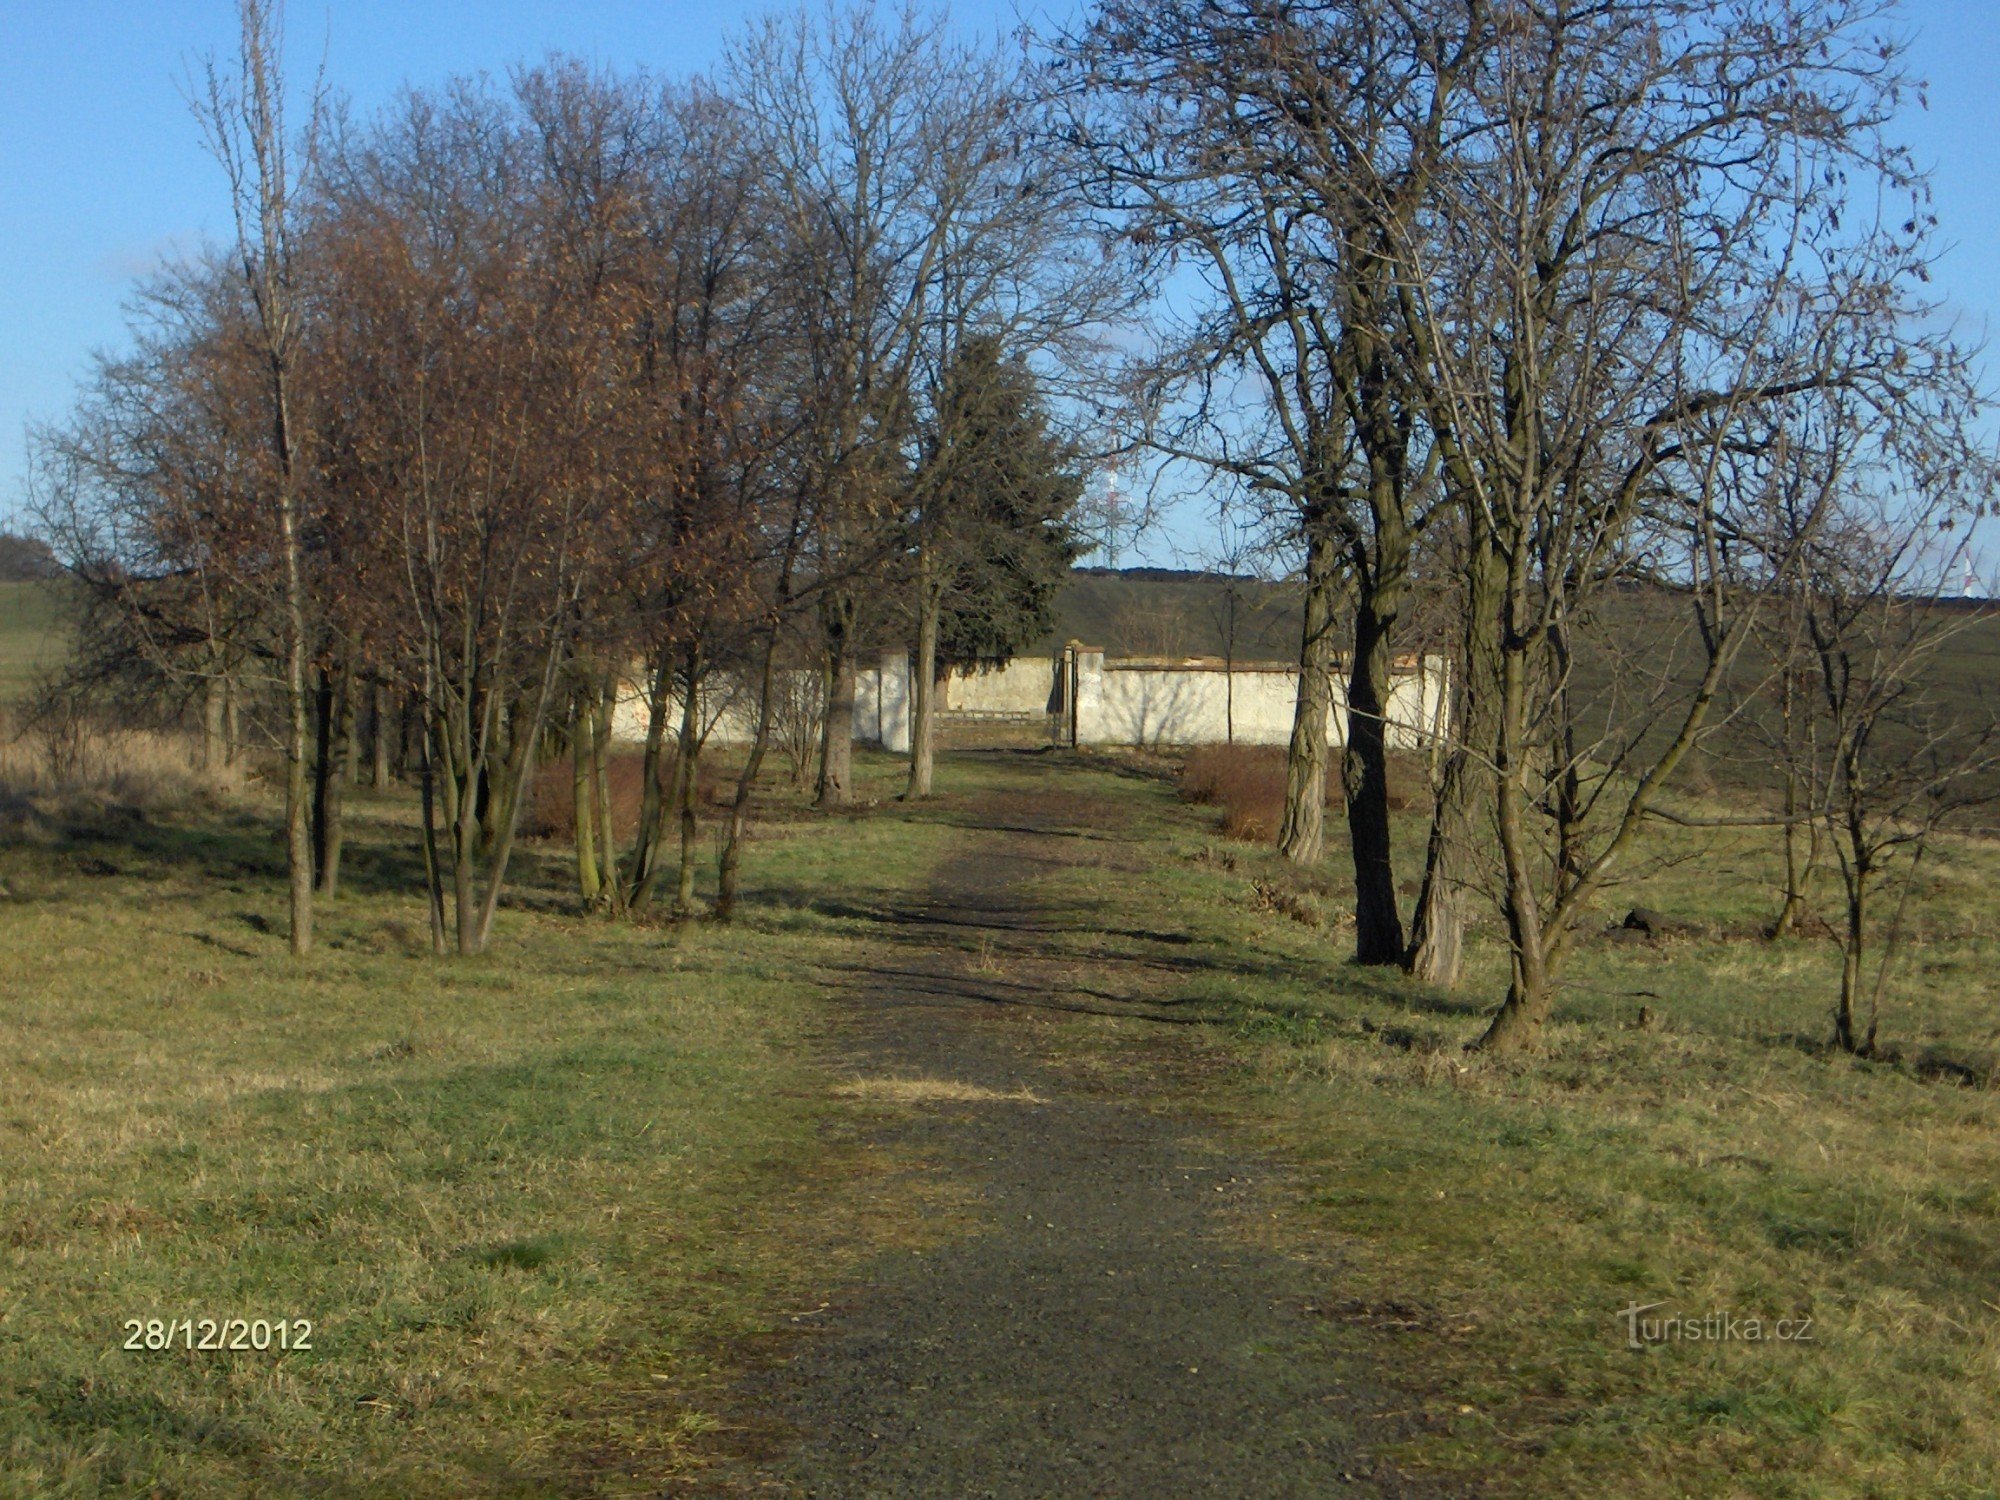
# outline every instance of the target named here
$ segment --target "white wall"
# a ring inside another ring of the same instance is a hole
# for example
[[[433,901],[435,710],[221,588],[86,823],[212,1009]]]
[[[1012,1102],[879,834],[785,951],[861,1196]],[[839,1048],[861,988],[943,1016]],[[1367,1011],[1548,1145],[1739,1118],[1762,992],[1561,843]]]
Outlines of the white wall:
[[[1228,742],[1252,744],[1283,744],[1289,742],[1298,689],[1297,669],[1260,664],[1228,670],[1208,662],[1106,661],[1100,652],[1078,653],[1077,738],[1080,744],[1186,745]],[[1398,668],[1390,684],[1385,709],[1388,742],[1393,749],[1413,749],[1425,744],[1440,725],[1449,677],[1448,659],[1434,655]],[[1347,730],[1344,676],[1335,676],[1327,731],[1330,744],[1345,744]]]
[[[710,742],[725,744],[746,743],[754,734],[756,702],[740,684],[730,679],[716,678],[705,684],[699,700],[699,712]],[[644,679],[636,677],[621,683],[613,709],[612,730],[614,740],[643,743],[647,735],[649,713]],[[669,700],[666,732],[670,741],[678,736],[682,709],[681,698],[677,694]]]
[[[906,657],[893,654],[885,656],[878,667],[857,670],[853,734],[857,742],[880,745],[883,749],[896,753],[908,753],[910,748],[910,720],[911,714],[909,661]]]
[[[1090,694],[1079,692],[1078,740],[1085,744],[1192,744],[1225,742],[1232,726],[1237,743],[1282,744],[1289,740],[1295,702],[1297,673],[1288,671],[1224,671],[1197,668],[1131,665],[1112,661],[1103,663],[1096,712],[1089,711]]]
[[[1075,654],[1077,743],[1085,745],[1186,745],[1224,742],[1231,738],[1245,744],[1287,744],[1297,695],[1297,669],[1269,664],[1240,664],[1231,672],[1210,661],[1106,660],[1102,652],[1080,647]],[[1062,662],[1024,658],[999,671],[954,674],[946,686],[943,708],[954,713],[1039,713],[1051,708]],[[1444,726],[1449,702],[1450,662],[1440,655],[1399,663],[1387,695],[1388,743],[1395,749],[1421,748]],[[911,710],[908,659],[892,652],[877,665],[857,671],[853,732],[855,739],[899,754],[909,751]],[[745,744],[753,735],[756,701],[744,686],[719,679],[704,691],[701,707],[714,744]],[[628,683],[614,709],[613,733],[620,740],[643,741],[647,723],[642,688]],[[1345,679],[1336,675],[1328,726],[1329,743],[1344,744],[1346,736]],[[679,708],[675,703],[668,732],[677,731]]]
[[[1050,711],[1057,666],[1052,658],[1015,658],[998,669],[976,668],[968,672],[954,671],[947,680],[941,706],[947,712],[1034,714]]]

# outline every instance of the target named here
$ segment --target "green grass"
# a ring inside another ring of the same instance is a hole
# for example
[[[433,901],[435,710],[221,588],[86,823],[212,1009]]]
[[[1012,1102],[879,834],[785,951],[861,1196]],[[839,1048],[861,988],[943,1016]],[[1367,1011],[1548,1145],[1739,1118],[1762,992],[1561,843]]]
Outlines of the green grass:
[[[1303,880],[1260,850],[1226,844],[1177,817],[1164,785],[1150,798],[1163,858],[1119,887],[1119,906],[1191,935],[1176,996],[1224,1020],[1249,1071],[1233,1117],[1295,1168],[1291,1199],[1263,1232],[1329,1263],[1329,1294],[1347,1334],[1360,1337],[1429,1428],[1394,1454],[1408,1469],[1474,1478],[1492,1493],[1529,1495],[1967,1495],[2000,1493],[2000,1426],[1989,1400],[2000,1365],[2000,1095],[1923,1079],[1912,1065],[1857,1061],[1825,1049],[1839,960],[1826,941],[1766,942],[1754,934],[1774,909],[1772,849],[1748,836],[1659,835],[1646,877],[1609,895],[1592,921],[1600,927],[1640,900],[1701,925],[1704,935],[1652,947],[1586,941],[1571,967],[1547,1055],[1522,1063],[1465,1053],[1505,986],[1505,955],[1490,915],[1475,933],[1466,984],[1449,994],[1344,963],[1342,847]],[[1925,861],[1913,930],[1882,1021],[1885,1043],[1988,1059],[2000,1034],[2000,946],[1991,930],[2000,847],[1951,840]],[[1619,1309],[1648,1302],[1695,1320],[1713,1312],[1814,1320],[1812,1342],[1680,1342],[1636,1353],[1624,1347]],[[1259,896],[1257,885],[1295,890],[1335,921],[1315,930]],[[1049,882],[1051,899],[1103,902],[1104,884],[1079,871]],[[1400,869],[1419,870],[1421,827],[1398,827]]]
[[[843,1097],[827,1056],[818,974],[859,958],[867,907],[922,888],[928,871],[968,847],[966,792],[1003,792],[1088,835],[1038,892],[1058,907],[1047,971],[1136,960],[1149,1003],[1201,1011],[1214,1025],[1174,1028],[1037,1013],[1023,1025],[1128,1096],[1218,1121],[1287,1167],[1239,1228],[1323,1266],[1327,1337],[1359,1355],[1390,1411],[1419,1414],[1392,1454],[1401,1466],[1516,1495],[1991,1495],[2000,1441],[1990,1398],[2000,1371],[2000,1096],[1825,1050],[1836,960],[1828,943],[1755,937],[1774,905],[1772,849],[1759,836],[1660,830],[1636,879],[1605,897],[1597,925],[1642,902],[1698,924],[1698,935],[1644,948],[1585,941],[1569,971],[1547,1055],[1524,1063],[1465,1054],[1505,976],[1492,918],[1475,929],[1466,985],[1447,994],[1345,963],[1343,848],[1303,877],[1253,846],[1224,844],[1143,757],[1051,755],[943,763],[944,799],[914,813],[890,802],[900,763],[861,757],[863,809],[850,818],[803,817],[777,792],[747,862],[746,918],[736,929],[629,927],[568,914],[564,850],[531,848],[490,957],[440,962],[423,956],[405,803],[361,795],[348,893],[323,913],[321,951],[301,964],[285,958],[275,822],[256,801],[148,821],[105,807],[46,842],[0,849],[0,954],[10,997],[0,1011],[0,1494],[653,1491],[692,1461],[744,1338],[776,1325],[814,1278],[910,1237],[950,1183],[878,1158],[861,1125],[885,1104]],[[1992,843],[1948,840],[1926,862],[1884,1040],[1975,1057],[2000,1041]],[[124,1317],[311,1317],[310,1354],[124,1353]],[[1814,1319],[1813,1341],[1623,1347],[1620,1308],[1658,1301],[1668,1312]],[[1416,876],[1422,827],[1397,826],[1399,870]]]
[[[67,628],[61,615],[60,585],[42,582],[0,582],[0,707],[14,701],[30,689],[40,672],[59,663],[67,646]]]
[[[877,898],[916,880],[957,835],[935,823],[768,822],[748,864],[751,917],[733,930],[625,926],[566,915],[559,853],[532,850],[490,956],[464,961],[421,956],[422,905],[410,899],[408,807],[362,794],[347,893],[321,911],[319,952],[302,962],[285,956],[279,855],[268,810],[257,804],[144,822],[104,811],[48,842],[0,850],[0,964],[7,972],[0,1148],[0,1494],[538,1493],[658,1482],[709,1419],[701,1400],[730,1338],[779,1323],[802,1278],[910,1229],[887,1212],[842,1213],[839,1239],[816,1236],[814,1211],[876,1167],[823,1076],[812,967],[851,959],[852,934],[788,893],[827,889],[833,868],[866,847],[860,891]],[[125,1352],[125,1318],[311,1319],[312,1349],[293,1353]]]

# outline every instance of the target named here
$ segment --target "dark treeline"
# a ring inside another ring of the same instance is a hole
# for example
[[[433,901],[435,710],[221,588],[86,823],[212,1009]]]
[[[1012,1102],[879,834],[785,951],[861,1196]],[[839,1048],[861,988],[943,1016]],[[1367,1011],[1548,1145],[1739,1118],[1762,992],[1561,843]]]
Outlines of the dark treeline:
[[[1137,453],[1206,475],[1298,579],[1302,603],[1283,853],[1317,860],[1329,776],[1337,771],[1353,862],[1356,958],[1456,983],[1467,901],[1491,888],[1513,949],[1513,980],[1486,1044],[1533,1046],[1580,918],[1632,855],[1677,771],[1724,722],[1765,724],[1786,775],[1783,836],[1822,835],[1848,879],[1852,967],[1890,857],[1921,842],[1981,754],[1915,690],[1947,616],[1908,605],[1959,562],[1963,522],[1986,496],[1969,359],[1933,317],[1926,183],[1892,133],[1908,94],[1891,0],[1103,0],[1071,32],[1013,47],[968,43],[921,14],[795,13],[751,27],[709,78],[666,82],[559,62],[417,92],[365,120],[320,100],[289,121],[269,8],[244,0],[241,57],[210,72],[200,112],[237,208],[237,239],[145,288],[129,354],[103,362],[71,421],[36,438],[44,529],[89,591],[97,662],[186,697],[216,756],[236,754],[246,703],[284,749],[295,949],[310,945],[311,896],[337,887],[341,787],[360,763],[419,784],[435,943],[474,952],[487,942],[529,779],[554,754],[572,757],[580,893],[609,911],[693,910],[696,770],[723,684],[755,727],[720,835],[716,915],[730,915],[751,791],[775,736],[827,808],[847,802],[856,663],[886,643],[915,653],[911,797],[931,791],[936,685],[952,665],[1003,658],[1047,631],[1049,601],[1078,549],[1075,513],[1090,453]],[[1453,736],[1441,756],[1420,896],[1405,910],[1390,847],[1387,708],[1394,653],[1446,638],[1456,659]],[[632,848],[617,848],[604,775],[612,704],[627,681],[644,701],[644,801]],[[1620,655],[1602,603],[1639,584],[1676,603],[1659,639]],[[1338,695],[1348,727],[1336,757],[1324,729]]]

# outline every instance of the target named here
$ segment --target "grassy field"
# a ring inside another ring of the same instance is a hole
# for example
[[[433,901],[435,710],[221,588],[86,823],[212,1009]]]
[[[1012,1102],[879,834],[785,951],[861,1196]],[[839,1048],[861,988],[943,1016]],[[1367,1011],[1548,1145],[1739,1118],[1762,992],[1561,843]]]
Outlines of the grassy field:
[[[914,814],[887,800],[901,763],[863,755],[864,811],[814,819],[778,792],[749,857],[747,919],[737,929],[626,927],[571,915],[562,847],[532,847],[490,957],[441,963],[423,955],[407,801],[360,793],[347,892],[322,915],[322,951],[302,964],[283,955],[280,852],[263,792],[149,816],[103,801],[0,843],[0,962],[10,979],[0,1018],[0,1494],[653,1493],[698,1451],[744,1339],[780,1323],[813,1281],[884,1246],[958,1231],[930,1180],[869,1146],[869,1109],[826,1060],[834,1015],[816,981],[870,940],[863,909],[913,891],[972,837],[960,813],[966,793],[1074,797],[1148,857],[1113,883],[1089,868],[1047,875],[1041,897],[1087,916],[1048,938],[1105,951],[1183,930],[1161,996],[1205,1014],[1205,1028],[1064,1021],[1064,1047],[1123,1078],[1166,1041],[1213,1063],[1154,1105],[1203,1112],[1287,1165],[1286,1190],[1244,1217],[1241,1231],[1326,1267],[1328,1337],[1359,1344],[1404,1405],[1436,1416],[1393,1455],[1410,1473],[1448,1473],[1512,1495],[1973,1495],[1994,1493],[2000,1433],[1989,1399],[2000,1373],[2000,1095],[1921,1066],[1927,1051],[1984,1074],[2000,1031],[1993,844],[1950,841],[1929,858],[1882,1033],[1905,1060],[1862,1063],[1825,1050],[1836,958],[1823,940],[1762,941],[1776,870],[1751,836],[1674,834],[1593,919],[1607,924],[1641,900],[1693,925],[1663,943],[1586,942],[1575,959],[1546,1057],[1503,1064],[1462,1051],[1505,981],[1491,920],[1474,932],[1470,980],[1450,995],[1344,963],[1343,848],[1302,876],[1178,798],[1167,762],[1143,756],[948,758],[943,801]],[[122,1349],[127,1318],[310,1318],[313,1348],[280,1356]],[[1682,1340],[1629,1350],[1619,1310],[1654,1303],[1650,1316],[1812,1319],[1809,1342]],[[1414,877],[1423,829],[1414,810],[1399,824],[1401,870]]]
[[[1691,923],[1689,935],[1660,942],[1587,941],[1572,966],[1546,1057],[1503,1063],[1463,1051],[1505,986],[1505,953],[1491,917],[1474,935],[1468,983],[1448,994],[1340,963],[1343,848],[1303,879],[1260,849],[1167,826],[1158,867],[1120,894],[1120,903],[1196,939],[1177,999],[1228,1016],[1255,1080],[1234,1106],[1237,1121],[1297,1168],[1296,1201],[1263,1231],[1325,1262],[1343,1297],[1329,1315],[1371,1333],[1411,1404],[1446,1413],[1443,1427],[1397,1455],[1412,1469],[1479,1477],[1503,1494],[1990,1496],[2000,1490],[2000,1428],[1990,1399],[2000,1372],[2000,1098],[1988,1084],[2000,1023],[2000,941],[1993,929],[2000,846],[1953,840],[1927,860],[1882,1031],[1903,1062],[1860,1062],[1826,1049],[1839,959],[1825,940],[1764,941],[1777,873],[1768,847],[1742,835],[1661,838],[1644,878],[1611,894],[1593,921],[1607,926],[1638,900]],[[1649,1318],[1761,1317],[1764,1340],[1678,1337],[1635,1352],[1620,1310],[1650,1304]],[[1413,816],[1399,826],[1401,870],[1417,872],[1423,825]],[[1051,898],[1103,901],[1101,884],[1078,876]],[[1776,1340],[1776,1321],[1806,1319],[1811,1340]],[[1932,1064],[1971,1064],[1979,1086]]]
[[[40,672],[59,663],[66,647],[65,629],[61,616],[58,586],[40,582],[0,582],[0,708],[17,699],[31,686]]]
[[[543,1493],[658,1482],[704,1424],[700,1395],[729,1339],[779,1322],[800,1277],[907,1233],[917,1202],[871,1212],[873,1161],[824,1076],[810,972],[847,954],[853,939],[784,893],[828,888],[856,860],[877,895],[917,878],[955,835],[934,823],[771,823],[754,856],[752,918],[734,930],[627,927],[568,915],[559,857],[532,853],[491,957],[438,963],[423,948],[406,804],[362,796],[348,892],[322,912],[320,952],[301,963],[283,953],[279,844],[259,799],[146,818],[111,804],[0,848],[0,964],[8,975],[0,1054],[0,1494]],[[125,1350],[127,1319],[310,1319],[310,1350],[280,1354]],[[814,1204],[839,1199],[839,1241],[817,1236]]]

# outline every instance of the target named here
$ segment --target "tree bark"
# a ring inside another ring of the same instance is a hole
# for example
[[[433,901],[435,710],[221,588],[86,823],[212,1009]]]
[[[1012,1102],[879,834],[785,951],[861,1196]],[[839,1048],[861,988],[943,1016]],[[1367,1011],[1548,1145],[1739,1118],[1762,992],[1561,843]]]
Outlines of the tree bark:
[[[201,767],[204,772],[215,773],[228,763],[225,720],[226,696],[224,681],[220,671],[212,668],[202,684],[202,716]]]
[[[232,767],[237,764],[241,748],[240,707],[234,672],[224,677],[222,686],[225,762]]]
[[[821,762],[814,806],[823,810],[848,807],[852,798],[852,731],[856,690],[851,624],[852,606],[832,605],[827,636],[827,694],[822,736]]]
[[[1391,673],[1390,629],[1395,611],[1393,599],[1385,600],[1379,587],[1365,589],[1356,611],[1356,638],[1349,683],[1343,781],[1355,877],[1356,961],[1368,965],[1400,964],[1404,957],[1404,942],[1394,878],[1388,801],[1385,692]]]
[[[775,626],[766,645],[760,672],[759,700],[756,726],[746,762],[739,776],[718,860],[718,890],[713,914],[720,923],[733,920],[740,876],[741,848],[755,783],[767,751],[777,668],[778,634]]]
[[[573,714],[571,736],[573,839],[580,896],[586,908],[594,908],[601,900],[602,888],[595,843],[594,780],[592,774],[593,740],[588,705],[580,693]]]
[[[697,810],[699,761],[702,744],[702,730],[695,686],[700,681],[698,649],[689,650],[687,682],[683,703],[675,767],[675,798],[679,816],[680,844],[674,910],[677,916],[692,916],[695,904],[695,876],[699,818]]]
[[[641,800],[625,903],[631,911],[642,911],[651,906],[672,808],[666,752],[666,726],[675,678],[675,653],[663,649],[655,662],[650,682],[646,736],[641,761]]]
[[[1527,740],[1532,644],[1524,624],[1530,618],[1525,556],[1510,559],[1500,654],[1499,744],[1496,759],[1496,823],[1503,864],[1503,907],[1513,955],[1512,978],[1507,997],[1478,1045],[1482,1049],[1501,1053],[1534,1050],[1554,1002],[1546,964],[1545,935],[1536,887],[1530,834],[1527,828]]]
[[[329,670],[320,672],[317,699],[317,752],[313,791],[313,833],[316,894],[331,900],[337,896],[341,855],[344,838],[344,791],[351,777],[355,758],[354,705],[351,667],[344,664],[337,678]]]
[[[918,647],[911,679],[913,698],[910,774],[905,796],[911,801],[932,795],[938,685],[937,656],[941,599],[927,581],[920,585]]]
[[[1299,680],[1287,764],[1286,798],[1277,844],[1281,855],[1295,863],[1310,864],[1317,862],[1323,845],[1323,825],[1334,658],[1334,627],[1339,599],[1338,552],[1335,541],[1321,525],[1312,525],[1308,541]]]
[[[383,679],[378,675],[371,675],[369,682],[369,711],[371,766],[371,784],[378,790],[386,788],[391,780],[391,745],[386,718],[386,707],[389,697]]]
[[[614,706],[614,690],[607,679],[596,688],[592,703],[592,766],[598,824],[596,840],[601,888],[614,910],[623,910],[625,890],[623,886],[616,840],[616,830],[609,769],[612,744],[612,722]]]
[[[1460,624],[1461,648],[1453,690],[1457,710],[1440,730],[1452,740],[1437,787],[1423,881],[1414,918],[1406,969],[1414,978],[1445,987],[1455,987],[1461,975],[1467,898],[1475,867],[1474,848],[1475,820],[1486,778],[1483,767],[1492,754],[1493,698],[1498,685],[1499,582],[1495,574],[1491,542],[1473,507],[1466,507],[1473,515],[1468,548],[1465,615]]]
[[[1834,1045],[1845,1053],[1859,1053],[1862,1049],[1856,1027],[1858,1000],[1862,986],[1862,974],[1865,951],[1865,884],[1859,880],[1850,880],[1847,904],[1847,923],[1842,949],[1842,968],[1840,992],[1836,1010]]]

